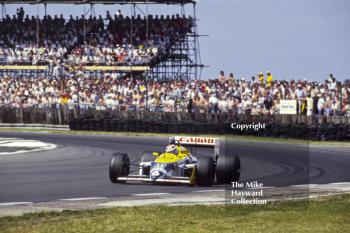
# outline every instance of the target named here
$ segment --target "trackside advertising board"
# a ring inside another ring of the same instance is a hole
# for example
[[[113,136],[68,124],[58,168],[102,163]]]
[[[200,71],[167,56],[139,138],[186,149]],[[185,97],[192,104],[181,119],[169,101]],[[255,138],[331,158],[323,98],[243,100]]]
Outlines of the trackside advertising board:
[[[280,114],[297,114],[297,103],[296,101],[298,100],[280,100]]]

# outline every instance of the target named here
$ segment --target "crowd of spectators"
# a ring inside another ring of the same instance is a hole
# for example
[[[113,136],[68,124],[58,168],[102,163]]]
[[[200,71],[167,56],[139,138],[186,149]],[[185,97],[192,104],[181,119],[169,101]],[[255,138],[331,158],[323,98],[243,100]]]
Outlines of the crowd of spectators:
[[[227,78],[222,71],[217,79],[196,81],[172,81],[160,82],[141,79],[126,78],[122,79],[109,75],[99,78],[93,78],[82,75],[75,77],[71,76],[63,79],[49,79],[41,77],[34,78],[30,77],[0,77],[0,105],[7,105],[15,107],[41,107],[60,106],[64,105],[70,108],[74,108],[78,105],[82,108],[111,109],[133,110],[146,108],[151,111],[174,112],[178,111],[189,112],[233,113],[259,115],[272,115],[279,114],[280,108],[280,100],[297,100],[298,114],[313,115],[342,115],[350,112],[350,82],[346,81],[342,83],[336,81],[335,77],[331,75],[327,80],[320,82],[301,80],[273,80],[271,72],[265,77],[261,72],[258,79],[252,78],[251,80],[237,79],[231,73]]]
[[[52,17],[48,15],[41,18],[25,15],[24,10],[20,9],[17,14],[12,16],[6,15],[0,22],[0,63],[5,64],[26,64],[33,65],[51,63],[55,65],[61,63],[76,63],[89,65],[144,64],[151,62],[151,60],[159,55],[187,33],[191,32],[193,22],[193,18],[178,15],[166,16],[155,16],[151,15],[143,17],[139,15],[135,17],[123,16],[120,11],[113,16],[107,11],[105,17],[100,16],[76,17],[70,16],[68,20],[61,15]]]
[[[119,12],[113,16],[107,11],[105,16],[76,17],[70,16],[67,20],[62,16],[44,16],[43,18],[29,17],[21,7],[13,17],[7,16],[0,21],[0,64],[13,65],[35,65],[48,64],[53,73],[53,77],[40,76],[0,76],[0,105],[24,108],[33,107],[43,108],[65,106],[70,108],[120,109],[124,110],[147,109],[151,111],[174,112],[180,111],[187,112],[233,113],[259,115],[271,115],[280,114],[280,100],[297,100],[297,114],[314,115],[337,115],[350,114],[350,82],[337,82],[333,75],[321,82],[302,80],[274,80],[270,72],[260,73],[250,79],[236,79],[232,73],[227,76],[222,70],[218,78],[209,80],[197,80],[181,81],[177,80],[161,81],[154,81],[143,78],[121,78],[113,74],[104,74],[99,77],[92,77],[84,73],[72,75],[66,74],[58,75],[60,66],[65,64],[84,65],[137,65],[149,63],[166,52],[175,42],[191,31],[193,24],[193,18],[178,15],[168,16],[128,17]]]

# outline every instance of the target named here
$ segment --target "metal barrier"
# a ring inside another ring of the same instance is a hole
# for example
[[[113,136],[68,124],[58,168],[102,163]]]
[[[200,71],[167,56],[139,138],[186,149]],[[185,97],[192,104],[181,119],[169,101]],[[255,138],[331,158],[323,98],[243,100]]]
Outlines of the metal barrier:
[[[350,117],[344,116],[316,116],[294,115],[270,115],[266,116],[262,115],[250,115],[231,113],[188,113],[183,111],[175,112],[147,111],[143,109],[137,109],[124,105],[120,105],[112,109],[102,109],[90,108],[89,106],[78,109],[73,105],[54,105],[38,106],[27,108],[21,108],[6,106],[0,106],[0,123],[16,123],[49,124],[63,125],[68,124],[70,120],[78,118],[111,118],[125,120],[158,120],[176,122],[178,123],[191,121],[196,122],[245,122],[243,121],[251,122],[253,121],[270,122],[282,124],[293,124],[295,123],[311,125],[316,123],[321,124],[350,124]]]
[[[222,134],[253,135],[255,136],[295,138],[318,140],[350,140],[350,118],[342,116],[315,116],[311,117],[302,115],[286,115],[258,116],[228,113],[215,114],[211,113],[160,112],[140,111],[126,111],[121,107],[114,110],[76,109],[71,109],[66,105],[43,108],[22,108],[0,107],[0,123],[33,124],[60,125],[68,125],[71,130],[121,131],[130,132],[149,132],[172,133]],[[266,128],[257,131],[253,130],[242,131],[231,129],[231,123],[245,124],[261,122],[265,124]]]

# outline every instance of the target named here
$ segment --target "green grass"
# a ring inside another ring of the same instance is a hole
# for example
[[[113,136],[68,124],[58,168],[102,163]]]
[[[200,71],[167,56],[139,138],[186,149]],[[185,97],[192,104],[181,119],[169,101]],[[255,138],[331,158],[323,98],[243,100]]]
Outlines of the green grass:
[[[155,133],[133,132],[117,132],[95,131],[80,131],[58,130],[37,129],[19,128],[0,128],[0,132],[20,132],[43,133],[67,134],[72,135],[96,135],[119,136],[174,136],[174,134],[166,133]],[[350,146],[350,142],[326,141],[315,141],[296,139],[273,138],[252,136],[227,135],[225,140],[248,141],[262,142],[277,143],[300,144],[307,144],[329,146]],[[205,135],[201,134],[200,136],[209,136],[214,137],[223,138],[226,136],[220,135]],[[178,135],[198,136],[198,134],[180,134]]]
[[[0,218],[0,233],[34,233],[48,232],[52,233],[75,232],[96,232],[100,233],[109,232],[199,232],[207,233],[216,232],[271,232],[286,233],[291,232],[296,233],[315,232],[319,233],[328,232],[350,232],[350,195],[343,195],[308,201],[292,201],[270,204],[263,206],[226,206],[222,205],[206,206],[201,205],[189,206],[161,206],[125,207],[85,211],[70,211],[26,214],[19,217],[6,217]]]

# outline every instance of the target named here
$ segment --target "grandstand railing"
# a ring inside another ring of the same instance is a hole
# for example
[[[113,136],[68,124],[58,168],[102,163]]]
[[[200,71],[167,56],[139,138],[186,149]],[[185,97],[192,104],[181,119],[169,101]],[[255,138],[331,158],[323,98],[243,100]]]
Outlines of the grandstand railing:
[[[216,122],[220,123],[225,122],[230,122],[258,120],[284,124],[299,123],[311,124],[318,123],[350,124],[350,117],[344,116],[316,116],[294,115],[250,115],[233,113],[218,113],[198,112],[188,113],[184,111],[170,112],[164,112],[160,111],[155,108],[150,110],[143,108],[135,108],[129,105],[121,105],[111,109],[103,108],[97,109],[90,105],[81,105],[79,109],[74,105],[47,104],[47,105],[34,106],[26,108],[8,106],[4,105],[0,106],[0,123],[10,123],[53,124],[64,125],[68,124],[71,119],[86,117],[91,118],[100,118],[102,117],[128,120],[129,119],[152,120],[166,120],[170,122]]]
[[[0,76],[9,76],[13,77],[24,76],[34,77],[43,76],[47,77],[56,76],[61,76],[61,74],[55,74],[53,67],[42,65],[0,65]],[[145,65],[143,66],[110,66],[93,65],[89,66],[82,66],[81,70],[85,73],[88,73],[93,76],[99,76],[106,72],[113,73],[118,72],[118,73],[141,72],[145,72],[150,70],[150,66]],[[62,67],[59,68],[62,70]]]

